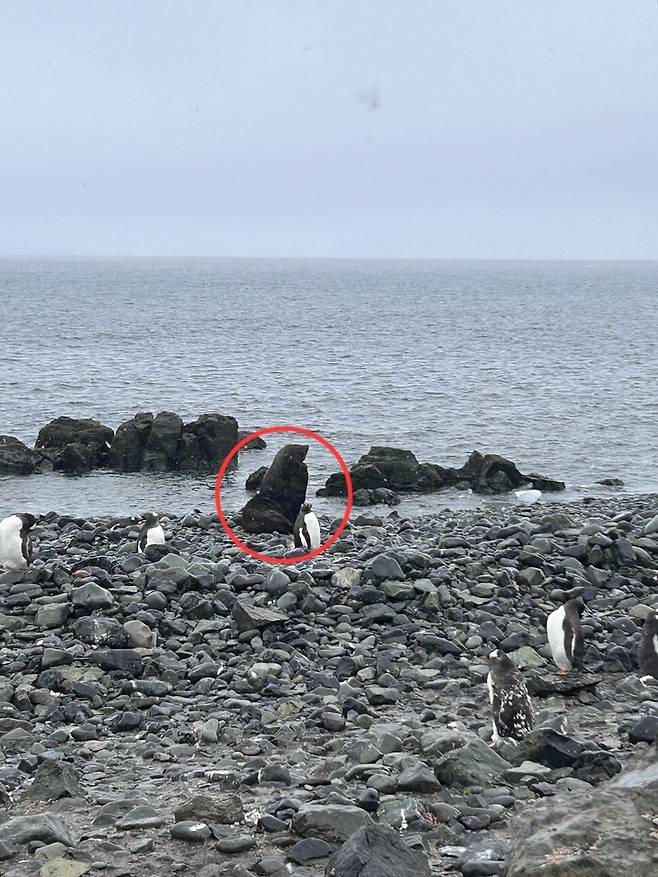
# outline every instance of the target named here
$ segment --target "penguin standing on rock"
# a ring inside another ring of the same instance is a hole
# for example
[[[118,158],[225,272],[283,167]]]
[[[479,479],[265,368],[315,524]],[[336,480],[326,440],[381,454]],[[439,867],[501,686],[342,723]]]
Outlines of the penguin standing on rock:
[[[658,614],[654,611],[647,615],[643,626],[639,649],[639,659],[641,678],[644,681],[653,678],[658,680]]]
[[[566,674],[573,670],[582,671],[583,667],[584,644],[581,623],[581,616],[585,606],[582,597],[577,597],[561,605],[549,615],[547,621],[547,635],[552,657],[561,674]]]
[[[25,513],[8,516],[0,522],[0,563],[6,570],[15,571],[26,569],[32,560],[32,545],[29,532],[36,522],[36,518],[32,514]]]
[[[143,553],[146,547],[153,544],[165,545],[165,536],[164,531],[159,522],[157,515],[152,513],[148,513],[145,518],[138,537],[137,544],[138,553]]]
[[[293,532],[295,547],[302,547],[308,550],[315,550],[320,546],[321,542],[320,526],[317,516],[312,512],[310,503],[304,503],[301,507],[300,511],[295,521]]]
[[[489,654],[490,671],[487,679],[487,683],[493,715],[493,733],[490,745],[494,746],[503,739],[507,739],[514,743],[522,740],[533,728],[534,717],[531,701],[524,681],[519,671],[507,654],[498,648]]]

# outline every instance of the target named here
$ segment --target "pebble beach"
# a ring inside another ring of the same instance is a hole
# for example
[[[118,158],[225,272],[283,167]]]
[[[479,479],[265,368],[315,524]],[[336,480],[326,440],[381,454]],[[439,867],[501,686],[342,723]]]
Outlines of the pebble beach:
[[[387,857],[397,863],[391,875],[559,875],[563,860],[547,861],[545,827],[550,824],[552,849],[577,850],[577,831],[561,825],[565,812],[578,808],[605,827],[606,813],[597,808],[624,775],[652,785],[643,760],[655,765],[658,689],[637,676],[636,650],[643,620],[658,604],[658,496],[654,494],[495,509],[449,510],[411,520],[395,511],[357,510],[336,544],[315,560],[283,566],[262,564],[233,546],[212,513],[162,517],[167,543],[136,554],[137,519],[81,519],[50,513],[34,528],[35,561],[27,571],[0,574],[0,870],[5,877],[91,875],[134,877],[194,873],[203,877],[351,875],[347,840],[358,828],[372,867]],[[500,645],[522,671],[535,708],[535,730],[517,747],[490,749],[491,715],[486,683],[488,653]],[[585,673],[558,676],[547,648],[545,618],[556,606],[579,593],[584,599]],[[651,827],[628,806],[616,821],[638,836],[638,874],[652,874]],[[242,535],[250,548],[290,556],[290,537]],[[324,518],[323,533],[338,524]]]

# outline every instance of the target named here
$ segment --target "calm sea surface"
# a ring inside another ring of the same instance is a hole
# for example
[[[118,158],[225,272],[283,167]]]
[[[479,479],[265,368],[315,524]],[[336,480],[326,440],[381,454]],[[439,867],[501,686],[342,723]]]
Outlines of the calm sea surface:
[[[460,466],[473,448],[508,455],[523,469],[562,478],[569,484],[565,499],[607,490],[593,484],[605,475],[623,478],[627,492],[658,490],[658,263],[593,263],[289,260],[51,260],[0,260],[0,431],[33,444],[39,427],[57,415],[93,416],[114,427],[138,411],[172,410],[189,420],[208,410],[234,415],[243,429],[287,423],[308,427],[326,436],[351,463],[375,443],[412,449],[421,460]],[[0,515],[14,510],[57,511],[82,515],[140,513],[146,509],[177,512],[212,509],[212,478],[95,474],[79,478],[53,475],[0,479]],[[238,508],[247,497],[242,488],[248,472],[269,462],[280,441],[272,441],[266,451],[245,453],[224,495],[228,508]],[[431,497],[408,498],[398,510],[408,514],[449,505],[481,505],[487,500],[451,490]],[[307,459],[314,488],[337,466],[325,451],[314,445]],[[338,502],[315,500],[317,510],[339,512]]]

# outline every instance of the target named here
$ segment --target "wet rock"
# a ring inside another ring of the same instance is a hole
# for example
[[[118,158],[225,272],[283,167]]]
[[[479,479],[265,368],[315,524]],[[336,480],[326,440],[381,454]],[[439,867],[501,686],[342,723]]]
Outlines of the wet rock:
[[[52,461],[54,468],[73,473],[78,473],[105,466],[109,460],[109,451],[114,435],[113,430],[94,419],[80,419],[63,416],[55,419],[40,429],[34,448],[43,451]]]
[[[115,603],[114,598],[110,592],[106,589],[93,582],[89,582],[74,589],[72,599],[74,606],[79,609],[85,609],[90,611],[110,608]]]
[[[658,716],[644,716],[633,724],[629,731],[629,741],[634,744],[641,742],[651,743],[655,742],[658,735]]]
[[[8,435],[0,435],[0,476],[25,476],[47,470],[52,467],[47,459],[39,452],[31,449],[16,438]]]
[[[588,672],[578,673],[574,672],[567,675],[562,675],[555,673],[548,673],[541,675],[528,676],[526,682],[529,693],[536,696],[547,696],[557,694],[565,695],[582,690],[592,690],[600,683],[601,679],[600,675]]]
[[[287,858],[294,863],[302,865],[308,862],[328,857],[332,851],[332,847],[325,841],[319,838],[310,837],[299,841],[292,846],[287,852]]]
[[[154,420],[153,414],[149,412],[141,412],[119,426],[116,431],[110,450],[110,467],[121,472],[134,472],[142,470],[144,452]]]

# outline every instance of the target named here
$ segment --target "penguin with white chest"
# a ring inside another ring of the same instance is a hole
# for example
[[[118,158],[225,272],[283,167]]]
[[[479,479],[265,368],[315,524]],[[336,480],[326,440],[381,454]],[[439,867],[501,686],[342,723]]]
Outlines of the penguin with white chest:
[[[487,678],[487,683],[493,716],[493,733],[490,745],[494,746],[504,739],[514,743],[521,741],[533,728],[534,716],[531,701],[524,681],[521,674],[507,654],[500,649],[490,652],[489,659],[490,671]]]
[[[645,681],[652,678],[658,680],[658,614],[654,611],[647,615],[643,626],[639,649],[639,660],[641,679]]]
[[[0,563],[6,570],[15,571],[26,569],[32,560],[32,542],[29,534],[37,519],[31,514],[23,513],[8,516],[0,522]]]
[[[293,532],[295,547],[302,547],[308,550],[315,550],[321,545],[321,538],[320,527],[318,519],[309,503],[304,503],[301,507],[300,511],[295,521]]]
[[[577,597],[556,608],[548,617],[546,626],[549,645],[553,659],[561,674],[566,674],[573,670],[583,671],[583,664],[584,648],[581,618],[585,605],[581,597]]]
[[[165,536],[164,531],[158,519],[157,515],[149,513],[145,516],[137,541],[137,552],[142,554],[148,545],[156,544],[165,545]]]

